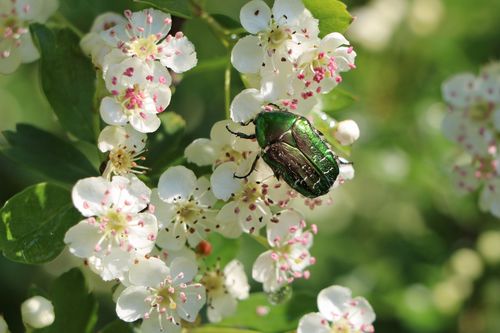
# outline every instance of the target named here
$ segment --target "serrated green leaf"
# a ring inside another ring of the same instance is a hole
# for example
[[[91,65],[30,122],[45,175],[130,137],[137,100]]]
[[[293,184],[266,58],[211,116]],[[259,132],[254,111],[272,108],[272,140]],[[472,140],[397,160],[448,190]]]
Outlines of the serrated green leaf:
[[[66,231],[80,219],[80,215],[72,204],[70,192],[63,188],[52,184],[42,183],[27,188],[10,199],[5,204],[0,210],[0,247],[5,257],[11,260],[28,264],[38,264],[47,262],[58,256],[65,246],[63,241]]]
[[[97,171],[86,157],[71,144],[61,139],[50,133],[27,124],[17,124],[15,132],[11,131],[6,131],[3,133],[10,146],[2,150],[2,153],[11,159],[20,164],[28,167],[48,178],[62,183],[71,184],[82,178],[99,175]]]
[[[127,323],[120,320],[117,320],[107,325],[101,330],[100,329],[99,333],[134,333],[134,331],[132,327]]]
[[[310,10],[314,17],[319,20],[320,36],[321,37],[333,32],[337,32],[344,33],[352,22],[353,18],[348,11],[345,4],[338,0],[303,0],[305,7]]]
[[[55,316],[55,320],[53,324],[42,329],[34,330],[35,333],[70,333],[91,333],[97,321],[97,313],[98,305],[93,295],[88,292],[87,286],[83,275],[79,269],[75,268],[60,276],[54,283],[49,292],[49,298],[54,306]]]
[[[191,18],[192,14],[189,2],[188,0],[133,0],[136,2],[150,5],[155,7],[163,11],[179,17],[186,18]]]
[[[333,89],[330,93],[322,95],[322,111],[335,118],[335,112],[348,107],[352,105],[357,99],[354,95],[347,91],[341,88],[337,88]]]
[[[48,100],[64,129],[68,131],[80,139],[91,142],[95,142],[96,136],[94,124],[93,101],[95,90],[95,71],[89,59],[81,52],[79,44],[79,37],[69,29],[50,29],[40,24],[33,24],[31,28],[34,38],[40,50],[41,56],[40,65],[42,88]]]

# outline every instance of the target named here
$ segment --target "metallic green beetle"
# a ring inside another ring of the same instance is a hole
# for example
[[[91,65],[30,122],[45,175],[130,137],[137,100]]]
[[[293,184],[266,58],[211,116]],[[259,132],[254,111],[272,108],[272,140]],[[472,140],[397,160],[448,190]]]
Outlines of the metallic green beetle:
[[[238,178],[247,178],[253,171],[259,156],[269,165],[278,179],[282,178],[288,185],[306,197],[314,198],[328,193],[339,174],[339,161],[319,133],[306,118],[289,112],[284,109],[277,111],[262,111],[252,121],[255,125],[255,134],[248,135],[244,133],[234,132],[227,128],[231,133],[239,137],[249,139],[256,139],[262,150],[255,160],[249,173],[244,176],[234,176]]]

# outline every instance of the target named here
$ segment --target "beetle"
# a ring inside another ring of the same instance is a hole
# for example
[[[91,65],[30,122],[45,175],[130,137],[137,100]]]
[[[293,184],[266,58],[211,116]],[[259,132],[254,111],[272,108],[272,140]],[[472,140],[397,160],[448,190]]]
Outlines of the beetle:
[[[332,152],[330,148],[323,138],[320,132],[313,127],[307,118],[290,112],[285,109],[280,109],[269,111],[263,111],[257,114],[255,118],[242,126],[255,123],[255,134],[249,134],[234,132],[226,125],[227,130],[238,137],[246,139],[256,139],[261,149],[260,154],[256,157],[248,174],[242,176],[234,175],[234,177],[242,179],[248,177],[254,170],[260,156],[268,164],[278,179],[282,178],[289,186],[304,196],[310,198],[314,198],[328,193],[339,175],[339,163],[343,163]]]

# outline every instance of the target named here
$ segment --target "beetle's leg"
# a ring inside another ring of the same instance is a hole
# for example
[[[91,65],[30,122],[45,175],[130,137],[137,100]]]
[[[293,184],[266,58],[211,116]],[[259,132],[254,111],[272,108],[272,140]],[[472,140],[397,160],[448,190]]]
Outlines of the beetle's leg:
[[[343,165],[352,165],[355,163],[351,162],[350,162],[338,156],[335,156],[335,160],[336,160],[338,164]]]
[[[250,170],[246,175],[242,176],[235,175],[237,174],[235,173],[234,172],[233,177],[239,179],[244,179],[246,178],[255,170],[256,166],[257,163],[260,157],[260,155],[257,155],[251,166]]]
[[[256,135],[254,134],[247,134],[239,132],[235,132],[230,129],[228,125],[226,125],[226,129],[232,134],[237,136],[238,137],[245,139],[255,139],[256,137]]]
[[[252,119],[246,122],[240,122],[239,124],[242,126],[247,126],[255,121]]]

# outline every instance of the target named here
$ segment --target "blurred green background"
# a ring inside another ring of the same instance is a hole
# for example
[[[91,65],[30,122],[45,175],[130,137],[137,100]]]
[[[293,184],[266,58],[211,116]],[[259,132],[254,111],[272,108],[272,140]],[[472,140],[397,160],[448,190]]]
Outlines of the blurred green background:
[[[368,299],[377,313],[375,327],[377,332],[440,333],[500,333],[500,221],[478,210],[476,195],[459,196],[453,186],[450,175],[454,160],[461,153],[456,146],[444,138],[440,131],[440,123],[446,109],[441,98],[440,85],[447,77],[462,71],[478,72],[481,65],[500,58],[500,0],[390,0],[358,1],[346,1],[351,12],[357,19],[346,34],[358,53],[356,70],[344,75],[343,87],[358,97],[350,108],[338,112],[338,119],[352,118],[360,124],[362,138],[354,144],[352,157],[356,171],[355,179],[334,192],[334,204],[307,212],[308,221],[317,223],[320,229],[312,251],[319,261],[311,270],[312,279],[294,284],[294,293],[311,295],[332,284],[342,284]],[[224,71],[227,52],[201,19],[182,22],[182,29],[196,46],[201,66],[184,76],[169,109],[184,117],[186,128],[173,150],[161,132],[151,142],[158,142],[147,157],[157,173],[195,137],[207,137],[212,123],[224,117]],[[13,76],[0,76],[0,130],[14,130],[17,123],[28,123],[65,137],[40,89],[37,63],[22,66]],[[13,333],[22,331],[19,308],[31,284],[47,287],[53,277],[79,262],[64,254],[53,263],[43,266],[29,266],[13,263],[0,256],[0,307]],[[20,166],[0,155],[0,204],[30,184],[47,180],[26,165]],[[207,1],[207,10],[230,25],[238,16],[239,9],[245,0],[217,1]],[[100,294],[99,327],[113,319],[113,304],[106,287],[91,274],[87,274],[90,286]],[[239,255],[250,273],[251,263],[263,248],[250,239],[244,239]],[[295,312],[300,313],[317,311],[312,295]],[[90,145],[79,146],[97,166],[97,156]],[[233,96],[244,87],[233,71]],[[131,5],[125,0],[112,2],[119,8]],[[178,119],[167,113],[164,123]],[[82,29],[88,28],[89,22],[77,22]],[[0,135],[0,144],[5,145],[5,139]]]

